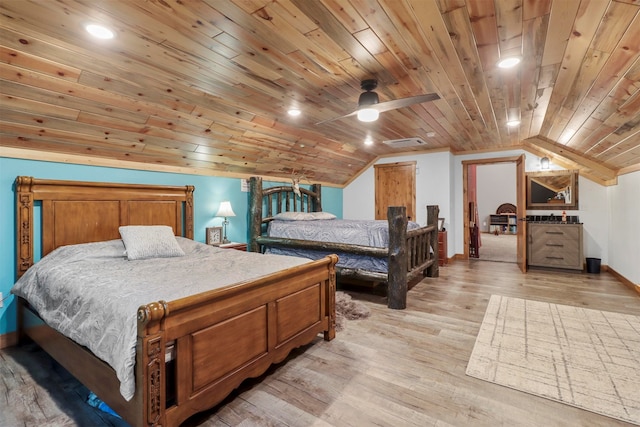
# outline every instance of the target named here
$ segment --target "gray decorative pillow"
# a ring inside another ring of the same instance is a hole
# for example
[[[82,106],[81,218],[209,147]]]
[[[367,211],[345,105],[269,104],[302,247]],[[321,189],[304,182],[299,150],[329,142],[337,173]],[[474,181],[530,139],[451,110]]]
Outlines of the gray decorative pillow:
[[[177,242],[171,227],[167,226],[120,226],[119,231],[125,247],[127,260],[140,260],[154,258],[166,258],[170,257],[185,256],[184,252]]]
[[[322,220],[329,220],[337,218],[335,215],[327,212],[283,212],[275,215],[274,219],[278,220],[289,221],[299,221]]]

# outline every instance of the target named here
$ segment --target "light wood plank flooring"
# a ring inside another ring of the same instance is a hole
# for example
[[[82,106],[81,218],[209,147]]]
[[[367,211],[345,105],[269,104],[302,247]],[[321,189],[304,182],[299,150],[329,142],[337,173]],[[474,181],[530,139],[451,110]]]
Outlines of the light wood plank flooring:
[[[468,262],[457,261],[441,269],[441,278],[426,278],[409,291],[408,309],[400,311],[386,309],[383,297],[361,292],[350,292],[354,298],[365,302],[373,312],[369,319],[349,321],[334,341],[325,342],[319,338],[314,344],[297,351],[284,363],[272,368],[261,378],[247,382],[220,406],[186,421],[187,426],[565,426],[619,426],[627,424],[599,415],[465,376],[465,371],[490,295],[496,294],[640,315],[640,297],[608,274],[564,273],[537,271],[521,274],[515,264],[472,260]],[[93,409],[83,402],[88,391],[38,348],[32,345],[0,351],[0,426],[124,426],[123,422]]]

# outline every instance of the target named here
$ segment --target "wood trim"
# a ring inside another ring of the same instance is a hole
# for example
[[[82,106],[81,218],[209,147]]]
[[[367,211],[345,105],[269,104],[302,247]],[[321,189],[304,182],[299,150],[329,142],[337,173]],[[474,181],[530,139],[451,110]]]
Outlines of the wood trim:
[[[495,164],[504,163],[515,162],[519,161],[521,155],[515,155],[517,156],[512,156],[496,158],[479,159],[471,160],[463,160],[461,163],[464,165],[480,165]]]
[[[125,169],[193,175],[244,179],[248,179],[249,174],[235,173],[202,168],[191,168],[165,165],[153,164],[131,161],[114,160],[105,158],[47,152],[9,147],[0,147],[0,157],[4,157],[18,159],[81,165]],[[317,181],[317,183],[330,187],[339,188],[345,188],[351,181],[339,186],[334,183],[322,181]],[[269,181],[282,182],[282,176],[261,175],[262,178]],[[375,163],[376,159],[370,163]]]
[[[375,163],[374,168],[382,168],[391,167],[417,165],[417,161],[406,161],[404,162],[398,162],[388,163],[376,164]]]
[[[605,271],[607,271],[615,277],[623,284],[630,289],[633,290],[640,296],[640,284],[636,284],[631,281],[624,276],[607,265],[600,268],[604,270]]]
[[[0,349],[11,347],[17,345],[18,341],[18,333],[16,332],[12,332],[0,335]]]

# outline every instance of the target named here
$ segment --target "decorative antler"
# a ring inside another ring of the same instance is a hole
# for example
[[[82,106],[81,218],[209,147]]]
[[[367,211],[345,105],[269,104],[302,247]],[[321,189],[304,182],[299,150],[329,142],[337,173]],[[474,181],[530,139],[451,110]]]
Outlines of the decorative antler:
[[[294,169],[292,173],[292,185],[294,193],[299,197],[301,197],[300,186],[299,188],[300,180],[302,179],[306,179],[305,175],[303,174],[297,174]]]

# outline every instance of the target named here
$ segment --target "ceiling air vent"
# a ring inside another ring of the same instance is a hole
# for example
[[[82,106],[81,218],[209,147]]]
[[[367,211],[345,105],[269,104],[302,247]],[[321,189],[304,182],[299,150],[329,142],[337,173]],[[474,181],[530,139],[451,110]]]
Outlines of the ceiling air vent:
[[[391,147],[398,148],[415,147],[422,146],[426,146],[427,144],[423,139],[415,137],[416,138],[407,138],[383,141],[383,143]]]

